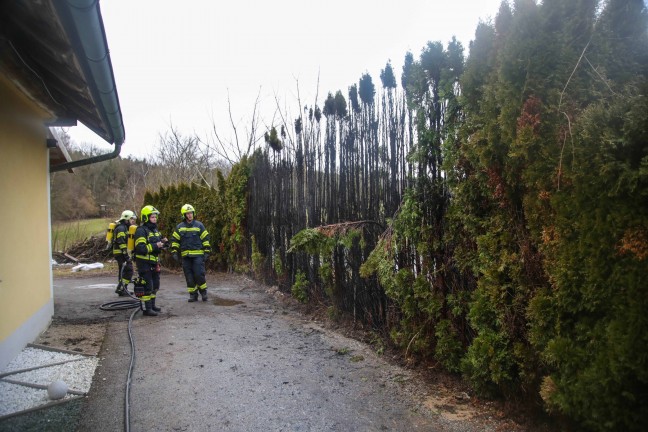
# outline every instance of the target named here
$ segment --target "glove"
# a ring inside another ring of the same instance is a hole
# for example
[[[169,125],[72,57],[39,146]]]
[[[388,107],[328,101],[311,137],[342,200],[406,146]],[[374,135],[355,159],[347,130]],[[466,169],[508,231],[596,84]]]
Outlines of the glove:
[[[172,254],[172,258],[177,262],[181,261],[180,260],[178,252],[173,252]]]
[[[204,254],[204,259],[206,262],[209,258],[210,257],[210,253],[206,252]]]

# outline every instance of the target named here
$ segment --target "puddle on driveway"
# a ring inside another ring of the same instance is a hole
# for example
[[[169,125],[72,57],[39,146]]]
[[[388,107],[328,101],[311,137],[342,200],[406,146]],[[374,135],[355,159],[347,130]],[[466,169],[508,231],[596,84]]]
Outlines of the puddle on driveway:
[[[232,306],[244,303],[241,301],[234,300],[230,299],[227,299],[212,295],[213,300],[212,301],[214,305],[221,306]]]

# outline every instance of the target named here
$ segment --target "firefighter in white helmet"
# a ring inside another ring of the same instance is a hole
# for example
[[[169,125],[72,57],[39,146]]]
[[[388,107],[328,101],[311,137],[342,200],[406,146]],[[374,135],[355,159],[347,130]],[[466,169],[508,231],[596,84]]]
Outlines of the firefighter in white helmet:
[[[115,292],[120,296],[125,296],[127,287],[131,280],[133,275],[133,269],[132,260],[127,249],[127,243],[130,226],[136,223],[137,216],[132,210],[124,210],[121,215],[113,234],[112,249],[113,255],[118,265],[118,283]]]
[[[179,223],[172,234],[171,243],[171,248],[172,256],[177,262],[181,261],[189,295],[188,302],[194,302],[198,300],[198,294],[199,292],[203,301],[207,301],[207,287],[205,271],[205,263],[211,252],[210,237],[209,233],[203,224],[195,219],[195,209],[191,204],[186,204],[181,207],[181,213],[183,217],[183,221]]]

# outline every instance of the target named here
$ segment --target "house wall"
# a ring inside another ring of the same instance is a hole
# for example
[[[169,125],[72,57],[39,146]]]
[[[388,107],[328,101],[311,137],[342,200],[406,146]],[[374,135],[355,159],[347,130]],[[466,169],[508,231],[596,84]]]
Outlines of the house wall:
[[[0,247],[0,371],[29,343],[48,327],[54,312],[53,304],[52,277],[50,257],[49,160],[44,123],[48,115],[24,95],[0,74],[0,206],[3,224]]]

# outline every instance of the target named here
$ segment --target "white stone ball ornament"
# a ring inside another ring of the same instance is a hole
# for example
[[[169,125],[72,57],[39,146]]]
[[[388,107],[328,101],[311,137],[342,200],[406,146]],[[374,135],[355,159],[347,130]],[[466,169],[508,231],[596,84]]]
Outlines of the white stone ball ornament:
[[[57,400],[61,399],[65,397],[68,391],[68,387],[66,383],[62,380],[58,380],[52,382],[47,389],[48,395],[51,400]]]

